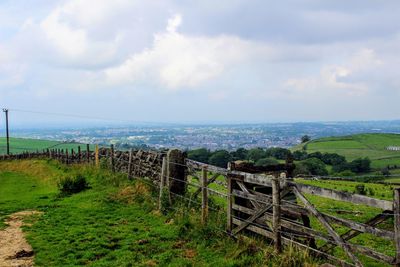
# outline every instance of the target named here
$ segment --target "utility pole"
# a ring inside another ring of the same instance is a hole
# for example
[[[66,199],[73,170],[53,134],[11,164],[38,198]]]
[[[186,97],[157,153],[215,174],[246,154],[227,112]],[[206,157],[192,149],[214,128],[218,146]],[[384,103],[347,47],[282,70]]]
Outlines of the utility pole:
[[[5,113],[6,119],[6,133],[7,149],[7,155],[10,155],[9,138],[9,132],[8,117],[8,112],[9,110],[5,108],[3,108],[3,112]]]

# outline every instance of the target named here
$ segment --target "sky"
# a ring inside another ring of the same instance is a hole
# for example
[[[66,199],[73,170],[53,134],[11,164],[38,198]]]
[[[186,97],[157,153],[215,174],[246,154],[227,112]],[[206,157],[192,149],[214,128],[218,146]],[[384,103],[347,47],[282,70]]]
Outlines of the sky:
[[[0,107],[10,108],[10,115],[18,124],[38,124],[48,122],[67,122],[65,118],[41,114],[16,111],[21,110],[68,114],[143,122],[281,122],[314,121],[388,120],[400,118],[400,1],[342,0],[289,0],[285,1],[253,0],[144,1],[128,0],[0,0]]]

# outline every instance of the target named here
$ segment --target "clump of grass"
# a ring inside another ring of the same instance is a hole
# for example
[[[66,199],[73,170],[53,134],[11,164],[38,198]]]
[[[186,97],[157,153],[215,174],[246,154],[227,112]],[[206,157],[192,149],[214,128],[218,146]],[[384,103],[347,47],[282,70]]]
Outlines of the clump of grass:
[[[107,198],[108,201],[113,202],[128,204],[131,204],[136,202],[138,203],[142,203],[151,199],[152,195],[151,188],[147,185],[139,181],[136,181],[135,183],[121,188],[116,192],[111,193]]]
[[[80,174],[73,176],[68,176],[61,178],[59,182],[58,183],[58,188],[62,196],[63,195],[70,195],[76,193],[78,193],[89,188],[91,188],[90,187],[84,176]]]

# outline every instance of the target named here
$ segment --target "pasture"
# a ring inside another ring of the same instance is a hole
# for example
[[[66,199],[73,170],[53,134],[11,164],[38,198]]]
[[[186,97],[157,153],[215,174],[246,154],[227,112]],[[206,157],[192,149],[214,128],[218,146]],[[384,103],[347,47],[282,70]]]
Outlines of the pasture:
[[[74,149],[76,152],[80,145],[82,150],[86,150],[86,144],[63,142],[47,140],[37,139],[14,138],[10,138],[10,153],[16,154],[26,152],[24,151],[32,152],[36,152],[37,150],[41,151],[48,148],[55,149]],[[6,137],[0,137],[0,155],[6,154]],[[94,149],[94,146],[90,146],[91,149]]]
[[[400,134],[373,134],[360,134],[347,136],[323,138],[312,140],[304,144],[300,144],[292,149],[294,151],[303,149],[308,153],[318,152],[325,153],[336,153],[345,156],[348,162],[349,161],[362,157],[369,157],[371,160],[371,167],[376,170],[386,167],[388,165],[396,165],[400,167],[400,151],[390,151],[386,149],[389,146],[400,146]]]

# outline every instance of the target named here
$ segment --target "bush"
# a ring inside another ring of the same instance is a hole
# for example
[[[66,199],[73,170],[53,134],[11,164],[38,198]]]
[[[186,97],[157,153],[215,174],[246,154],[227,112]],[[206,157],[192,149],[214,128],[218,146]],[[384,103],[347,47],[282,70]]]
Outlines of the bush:
[[[268,148],[265,152],[266,157],[273,157],[277,159],[284,160],[285,160],[290,156],[292,156],[291,151],[287,149],[283,148],[275,147],[271,147],[273,148]]]
[[[302,151],[298,150],[293,152],[293,156],[294,160],[298,160],[298,161],[307,159],[308,157],[308,155],[306,151]]]
[[[326,166],[322,161],[316,158],[310,158],[308,159],[303,161],[298,164],[296,164],[295,175],[300,174],[301,174],[322,175],[320,176],[328,175],[328,170],[327,172]]]
[[[362,195],[366,195],[367,191],[366,193],[365,186],[362,184],[358,184],[357,186],[356,184],[355,191],[354,193]]]
[[[373,188],[367,188],[368,195],[371,196],[375,196],[375,192]]]
[[[352,172],[357,173],[365,173],[370,171],[371,169],[370,165],[371,163],[370,159],[366,157],[367,158],[360,158],[356,159],[349,163],[349,168]]]
[[[189,151],[188,154],[188,158],[190,159],[204,163],[208,163],[209,161],[209,159],[212,153],[208,150],[204,148],[200,148],[202,149],[197,149]]]
[[[231,156],[229,152],[225,150],[218,150],[217,152],[216,150],[213,154],[209,159],[209,164],[224,168],[226,168],[229,162],[232,160]]]
[[[264,150],[260,148],[252,148],[254,149],[250,149],[247,154],[247,159],[252,161],[255,162],[261,159],[266,157],[266,154]]]
[[[381,174],[385,176],[389,176],[390,174],[389,168],[387,167],[381,169]]]
[[[265,167],[267,166],[276,165],[280,163],[274,158],[268,157],[270,158],[266,158],[258,159],[260,160],[256,161],[255,166],[261,166]]]
[[[67,176],[67,177],[61,179],[58,183],[58,187],[62,195],[68,195],[81,192],[82,191],[89,188],[89,185],[85,177],[79,174],[74,177]]]
[[[310,141],[311,140],[310,136],[306,135],[305,135],[301,137],[301,143],[306,143]]]

